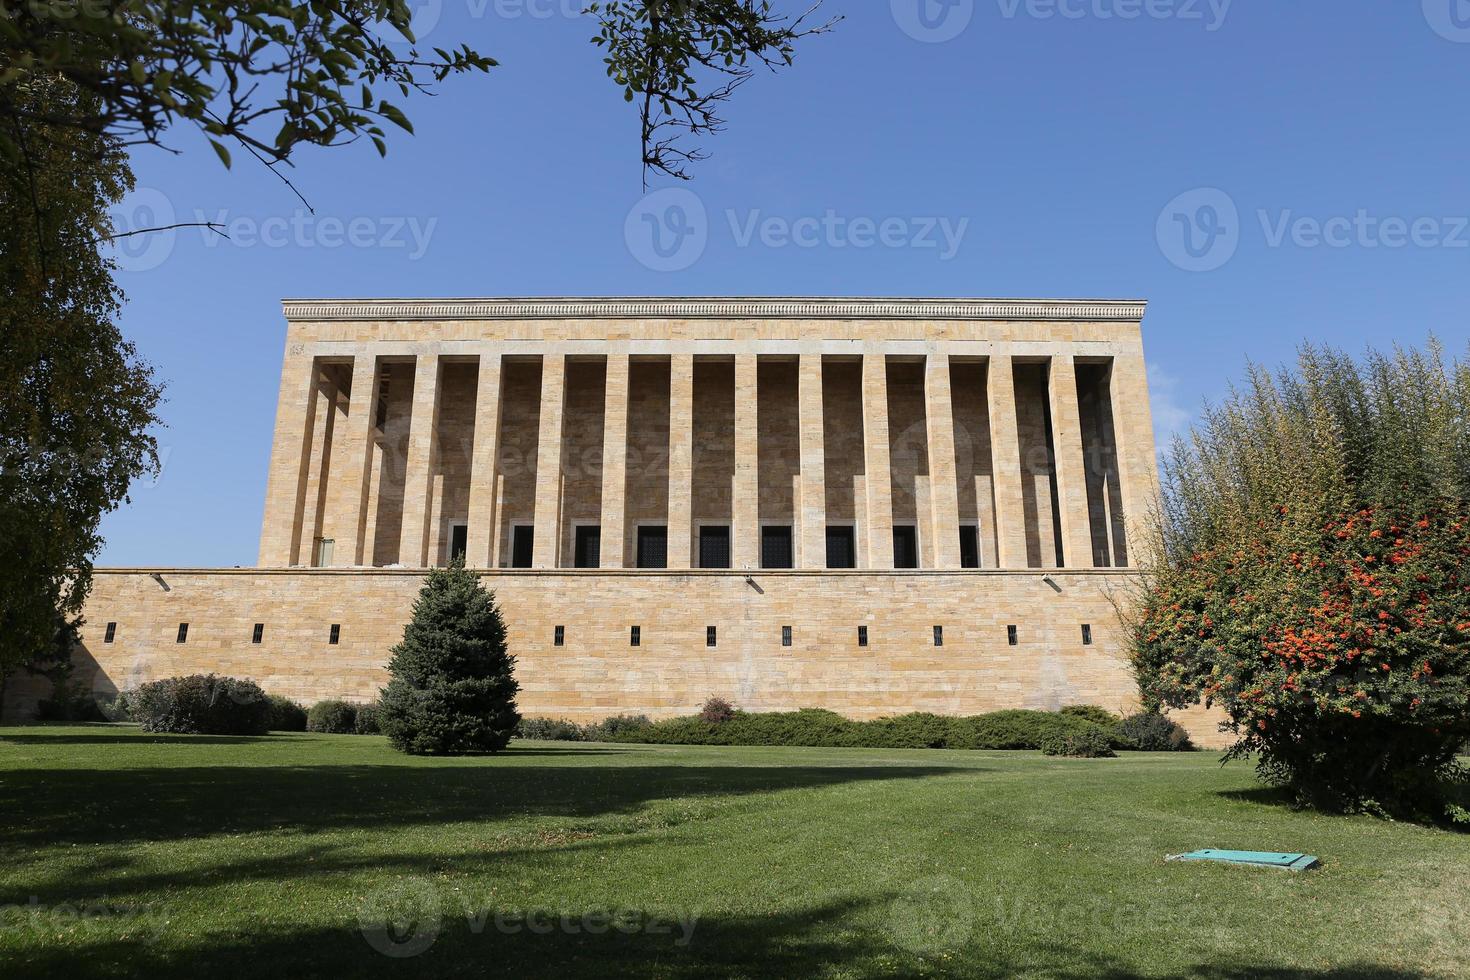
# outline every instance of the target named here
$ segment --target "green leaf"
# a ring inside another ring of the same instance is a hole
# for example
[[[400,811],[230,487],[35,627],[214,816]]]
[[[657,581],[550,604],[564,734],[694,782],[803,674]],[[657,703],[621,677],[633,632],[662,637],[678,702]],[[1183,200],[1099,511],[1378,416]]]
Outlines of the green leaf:
[[[210,139],[209,142],[215,151],[221,161],[228,170],[231,166],[231,155],[226,147],[216,140]]]

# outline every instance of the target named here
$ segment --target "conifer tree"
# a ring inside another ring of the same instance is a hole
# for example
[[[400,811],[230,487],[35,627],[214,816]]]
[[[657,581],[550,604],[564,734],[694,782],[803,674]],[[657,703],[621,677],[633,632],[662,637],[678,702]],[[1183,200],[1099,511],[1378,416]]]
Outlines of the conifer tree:
[[[505,626],[492,594],[482,588],[476,575],[459,565],[430,571],[400,643],[393,648],[389,669],[392,676],[381,697],[381,728],[395,748],[413,755],[454,755],[505,749],[519,721],[515,700],[519,688],[514,676],[515,659],[508,652]]]

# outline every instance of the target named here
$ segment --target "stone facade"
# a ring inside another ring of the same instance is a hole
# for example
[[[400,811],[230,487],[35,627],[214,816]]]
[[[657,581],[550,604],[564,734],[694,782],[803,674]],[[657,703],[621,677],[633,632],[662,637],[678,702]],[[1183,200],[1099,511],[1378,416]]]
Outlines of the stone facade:
[[[588,720],[616,712],[685,713],[714,693],[754,710],[820,705],[862,718],[917,709],[952,713],[1090,702],[1122,710],[1133,700],[1115,609],[1136,588],[1143,543],[1136,529],[1158,487],[1141,336],[1142,303],[1113,301],[593,299],[589,300],[286,301],[288,328],[258,570],[100,570],[88,605],[84,655],[101,690],[188,671],[211,670],[259,678],[269,689],[300,698],[371,698],[384,680],[387,650],[399,637],[424,568],[461,554],[502,600],[521,667],[523,712]]]

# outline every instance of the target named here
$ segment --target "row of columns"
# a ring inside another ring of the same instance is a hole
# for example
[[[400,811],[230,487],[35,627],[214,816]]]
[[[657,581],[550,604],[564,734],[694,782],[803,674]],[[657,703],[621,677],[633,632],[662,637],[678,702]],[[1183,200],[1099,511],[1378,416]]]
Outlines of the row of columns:
[[[1066,567],[1091,567],[1093,556],[1074,357],[1069,353],[1051,356],[1048,390],[1062,549]],[[428,565],[435,539],[431,521],[440,408],[441,357],[422,354],[416,358],[400,534],[399,562],[416,568]],[[997,565],[1002,568],[1026,568],[1027,546],[1012,356],[992,353],[987,373]],[[372,564],[373,532],[369,503],[378,357],[364,352],[356,356],[345,428],[345,468],[330,481],[330,506],[355,517],[352,540],[338,541],[334,564]],[[861,377],[865,496],[859,522],[867,568],[893,568],[893,519],[886,355],[878,347],[864,352]],[[943,350],[927,353],[924,382],[934,569],[960,568],[959,512],[950,357]],[[799,534],[793,543],[797,568],[824,568],[826,508],[822,354],[814,350],[798,353],[799,479],[795,508]],[[502,413],[502,357],[487,351],[479,363],[468,509],[467,562],[471,567],[496,567],[499,545],[496,474]],[[562,541],[564,411],[566,402],[566,354],[548,351],[542,361],[534,514],[534,568],[556,568]],[[759,568],[757,354],[734,354],[734,468],[731,527],[733,569]],[[670,357],[668,568],[691,568],[694,420],[694,354],[676,353]],[[612,353],[607,357],[601,505],[602,568],[623,566],[630,356]],[[276,497],[290,498],[297,508],[288,554],[263,534],[262,564],[309,563],[313,527],[309,518],[311,440],[320,440],[325,409],[317,406],[319,373],[312,367],[304,424],[295,498],[271,488],[266,524],[286,518]],[[1126,451],[1118,447],[1125,512],[1132,504]],[[273,474],[285,461],[273,458]]]

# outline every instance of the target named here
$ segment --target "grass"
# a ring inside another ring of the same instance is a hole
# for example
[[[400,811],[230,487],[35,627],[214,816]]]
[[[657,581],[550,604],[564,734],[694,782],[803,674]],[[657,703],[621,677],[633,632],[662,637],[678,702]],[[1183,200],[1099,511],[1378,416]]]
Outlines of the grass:
[[[1052,760],[1033,753],[737,748],[521,743],[493,759],[404,758],[376,737],[285,735],[244,739],[147,735],[127,726],[0,728],[0,907],[0,942],[0,977],[561,976],[691,976],[1400,977],[1470,975],[1470,835],[1375,820],[1293,812],[1260,786],[1247,766],[1220,767],[1213,754],[1129,754],[1113,760]],[[1163,862],[1165,854],[1206,846],[1311,851],[1326,867],[1306,874]]]

